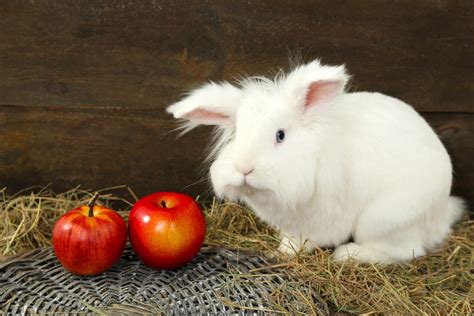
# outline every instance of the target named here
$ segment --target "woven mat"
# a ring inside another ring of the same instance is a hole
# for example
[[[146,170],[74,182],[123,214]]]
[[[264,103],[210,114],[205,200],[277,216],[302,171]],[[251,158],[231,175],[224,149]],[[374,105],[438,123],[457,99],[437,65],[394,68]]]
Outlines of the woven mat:
[[[239,253],[220,248],[206,248],[189,264],[174,271],[153,270],[143,265],[128,247],[121,260],[110,270],[98,276],[90,277],[79,277],[65,271],[55,257],[52,249],[39,249],[0,264],[0,307],[5,314],[68,313],[87,313],[128,314],[163,313],[170,314],[211,313],[264,314],[284,309],[285,301],[294,303],[297,299],[277,297],[275,293],[282,293],[289,283],[299,286],[299,293],[310,291],[320,314],[327,314],[327,306],[315,293],[313,289],[304,288],[304,283],[299,280],[295,280],[282,269],[267,269],[268,261],[259,255]]]

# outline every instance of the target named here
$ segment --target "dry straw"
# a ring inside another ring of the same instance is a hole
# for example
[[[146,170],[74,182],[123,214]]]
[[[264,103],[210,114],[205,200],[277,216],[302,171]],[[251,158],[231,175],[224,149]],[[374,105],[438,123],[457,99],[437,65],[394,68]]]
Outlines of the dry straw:
[[[456,226],[454,232],[443,246],[431,254],[407,264],[383,267],[352,262],[337,264],[330,261],[331,250],[320,249],[309,255],[300,254],[292,259],[277,253],[275,249],[278,244],[278,236],[275,230],[261,222],[248,210],[238,205],[229,203],[219,203],[215,201],[206,206],[208,229],[207,244],[224,246],[240,250],[260,252],[277,260],[270,269],[285,269],[300,281],[286,285],[273,295],[274,303],[282,307],[277,310],[291,312],[291,305],[306,306],[298,309],[310,313],[316,308],[307,289],[314,289],[328,304],[331,311],[361,313],[471,314],[474,303],[474,284],[473,279],[474,265],[474,222],[466,218]],[[64,212],[88,201],[94,193],[77,188],[57,195],[48,188],[31,188],[13,195],[7,195],[5,189],[0,191],[0,255],[5,258],[13,254],[50,245],[52,227],[56,219]],[[130,205],[126,200],[106,193],[113,189],[128,190],[133,194],[126,186],[104,189],[100,199],[106,204],[116,201],[120,201]],[[126,219],[127,210],[120,211]]]
[[[64,213],[80,205],[87,204],[95,193],[77,188],[73,189],[66,192],[57,194],[48,187],[32,187],[23,190],[13,195],[8,195],[5,188],[0,191],[0,258],[38,248],[39,247],[45,247],[51,245],[51,233],[54,222]],[[101,202],[107,204],[113,201],[121,201],[127,204],[131,203],[127,201],[109,194],[101,194]],[[128,189],[124,186],[119,186],[98,191],[99,193],[117,189]]]

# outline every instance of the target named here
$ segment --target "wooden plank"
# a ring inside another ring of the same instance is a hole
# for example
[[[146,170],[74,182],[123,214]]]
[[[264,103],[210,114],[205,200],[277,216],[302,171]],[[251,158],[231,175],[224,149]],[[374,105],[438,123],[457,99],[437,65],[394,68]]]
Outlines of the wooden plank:
[[[458,195],[466,199],[468,203],[473,217],[474,215],[474,114],[436,113],[425,113],[423,115],[437,132],[442,140],[450,155],[452,161],[454,174],[453,189],[453,194]]]
[[[375,90],[396,96],[412,104],[420,111],[439,112],[473,112],[474,83],[474,1],[416,1],[408,0],[383,2],[372,0],[348,1],[284,1],[181,1],[131,0],[93,1],[14,1],[0,1],[0,105],[64,105],[74,107],[159,109],[176,100],[183,90],[209,79],[228,79],[239,74],[261,74],[286,65],[288,53],[300,52],[307,60],[319,56],[326,63],[345,63],[354,76],[352,90]]]
[[[182,138],[176,139],[176,133],[169,133],[176,127],[175,122],[164,116],[162,112],[151,111],[145,114],[140,111],[126,110],[116,110],[72,109],[54,107],[44,108],[15,106],[0,108],[0,186],[7,186],[14,191],[33,185],[42,185],[50,183],[58,190],[66,190],[78,185],[92,189],[124,184],[130,185],[139,195],[161,190],[183,191],[193,195],[199,195],[210,198],[209,184],[200,180],[206,176],[208,168],[202,162],[210,128],[199,128]],[[428,113],[424,115],[440,133],[451,155],[455,169],[455,193],[474,201],[474,114]]]
[[[185,191],[191,194],[202,193],[205,187],[201,182],[199,186],[189,186],[198,181],[206,142],[205,129],[199,130],[190,137],[177,139],[177,134],[171,131],[176,127],[175,122],[162,118],[162,114],[150,112],[145,115],[131,111],[74,110],[55,108],[8,107],[0,110],[0,187],[7,186],[11,192],[34,185],[45,185],[51,183],[56,190],[66,190],[80,185],[84,188],[96,189],[129,183],[140,195],[161,190]]]

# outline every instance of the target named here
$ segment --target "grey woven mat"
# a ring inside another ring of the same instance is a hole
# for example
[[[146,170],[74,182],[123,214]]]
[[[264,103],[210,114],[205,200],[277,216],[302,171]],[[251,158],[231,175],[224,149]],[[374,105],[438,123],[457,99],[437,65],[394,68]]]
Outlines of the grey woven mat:
[[[131,250],[127,248],[121,260],[112,269],[101,275],[92,277],[79,277],[66,272],[58,262],[51,249],[40,249],[9,260],[0,264],[0,307],[5,314],[81,313],[134,314],[157,313],[175,314],[206,313],[265,314],[290,309],[295,313],[299,308],[303,312],[308,311],[308,306],[298,306],[296,297],[289,297],[285,290],[290,284],[299,288],[296,292],[309,293],[320,314],[327,314],[327,305],[315,294],[313,289],[307,288],[301,280],[294,280],[285,271],[263,268],[270,264],[261,256],[254,254],[243,254],[224,249],[203,249],[193,262],[179,269],[172,271],[153,270],[141,264]]]

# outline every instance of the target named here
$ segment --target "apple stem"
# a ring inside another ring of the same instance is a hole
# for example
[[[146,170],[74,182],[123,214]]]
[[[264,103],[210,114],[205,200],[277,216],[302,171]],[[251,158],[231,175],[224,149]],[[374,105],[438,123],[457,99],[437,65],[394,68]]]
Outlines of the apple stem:
[[[166,203],[163,199],[161,202],[161,206],[164,208],[168,207],[166,205]]]
[[[93,196],[88,204],[89,209],[88,213],[88,217],[94,217],[94,214],[93,209],[95,205],[95,203],[99,196],[98,192],[95,192]]]

